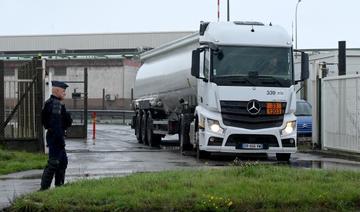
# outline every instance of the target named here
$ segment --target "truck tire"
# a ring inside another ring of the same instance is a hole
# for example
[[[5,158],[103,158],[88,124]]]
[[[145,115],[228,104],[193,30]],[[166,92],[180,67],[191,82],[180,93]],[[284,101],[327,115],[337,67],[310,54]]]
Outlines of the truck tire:
[[[180,148],[180,153],[183,153],[185,151],[193,149],[190,143],[190,138],[189,134],[190,130],[190,125],[185,123],[184,116],[182,113],[180,120],[179,138]]]
[[[155,147],[159,147],[161,140],[161,135],[155,134],[154,135],[153,128],[154,130],[153,124],[153,120],[151,112],[149,110],[147,117],[147,125],[146,129],[147,135],[147,142],[149,145],[150,146]]]
[[[291,156],[291,154],[289,153],[277,153],[276,156],[277,160],[280,161],[289,161],[289,160]]]
[[[142,142],[141,129],[141,113],[139,110],[136,114],[135,132],[136,137],[138,141],[138,143],[144,143]]]
[[[201,159],[206,159],[210,157],[211,155],[211,153],[206,151],[200,150],[199,152],[199,156],[197,156]]]
[[[196,139],[196,142],[195,140],[196,146],[196,154],[197,160],[202,159],[208,158],[211,154],[211,153],[206,151],[200,150],[199,143],[199,132],[197,131],[195,132],[196,136],[195,135]],[[197,125],[197,122],[196,123]]]
[[[144,111],[142,112],[141,125],[141,139],[142,143],[147,145],[148,144],[147,141],[147,135],[146,131],[147,127],[147,116],[146,111]]]
[[[211,155],[211,153],[203,150],[200,150],[198,145],[197,144],[196,151],[196,155],[198,160],[201,159],[205,159],[210,157]]]

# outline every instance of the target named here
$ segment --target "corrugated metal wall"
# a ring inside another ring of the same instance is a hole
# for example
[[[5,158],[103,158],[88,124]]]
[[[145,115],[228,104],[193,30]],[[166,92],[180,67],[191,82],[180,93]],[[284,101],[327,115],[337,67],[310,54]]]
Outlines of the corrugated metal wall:
[[[57,50],[66,49],[73,50],[102,49],[128,49],[142,47],[157,47],[163,44],[177,39],[193,33],[192,31],[185,32],[160,32],[138,33],[123,33],[101,34],[92,34],[46,35],[20,36],[0,36],[0,51],[26,51],[49,50]]]
[[[322,138],[323,148],[354,152],[360,153],[360,123],[359,125],[360,117],[360,75],[353,75],[351,76],[330,77],[322,80],[322,114],[321,112],[322,120],[321,124],[322,132]]]

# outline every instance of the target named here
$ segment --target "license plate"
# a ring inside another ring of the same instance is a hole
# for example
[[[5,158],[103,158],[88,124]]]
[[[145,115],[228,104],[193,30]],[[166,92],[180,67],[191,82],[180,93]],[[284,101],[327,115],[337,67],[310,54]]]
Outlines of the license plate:
[[[242,145],[242,149],[263,149],[264,148],[263,144],[249,144],[245,143],[243,144]]]

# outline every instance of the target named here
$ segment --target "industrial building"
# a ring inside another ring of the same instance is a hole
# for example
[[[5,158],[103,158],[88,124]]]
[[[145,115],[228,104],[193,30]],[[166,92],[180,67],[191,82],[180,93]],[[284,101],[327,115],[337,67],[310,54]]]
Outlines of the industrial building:
[[[45,70],[55,80],[69,81],[70,87],[67,91],[67,97],[66,104],[69,109],[79,109],[83,107],[81,99],[84,92],[84,73],[86,68],[88,75],[88,109],[101,109],[110,110],[129,109],[136,75],[137,71],[141,64],[138,56],[145,51],[193,33],[193,31],[178,32],[126,33],[96,34],[43,35],[19,36],[0,36],[0,60],[5,60],[4,83],[5,110],[14,107],[19,92],[16,83],[21,79],[18,68],[26,61],[30,61],[32,57],[40,55],[45,59]],[[360,153],[360,106],[360,100],[359,96],[360,90],[360,49],[346,49],[345,59],[346,73],[339,77],[339,54],[338,49],[305,49],[310,56],[310,77],[303,85],[297,85],[297,98],[307,99],[313,105],[313,146],[325,149],[330,149]],[[295,73],[299,66],[300,58],[295,58]]]
[[[18,80],[18,67],[26,61],[30,61],[32,57],[40,55],[46,59],[46,71],[51,75],[53,80],[61,80],[69,82],[70,87],[67,91],[67,98],[66,103],[69,109],[81,108],[82,101],[79,100],[84,91],[84,69],[87,68],[88,72],[88,109],[128,109],[130,106],[130,101],[137,71],[140,65],[139,54],[147,50],[154,48],[192,33],[184,31],[182,32],[159,32],[137,33],[85,34],[49,35],[13,36],[0,36],[0,59],[5,61],[5,98],[10,99],[16,96],[16,85],[12,85],[12,81]],[[7,104],[11,104],[10,100]]]

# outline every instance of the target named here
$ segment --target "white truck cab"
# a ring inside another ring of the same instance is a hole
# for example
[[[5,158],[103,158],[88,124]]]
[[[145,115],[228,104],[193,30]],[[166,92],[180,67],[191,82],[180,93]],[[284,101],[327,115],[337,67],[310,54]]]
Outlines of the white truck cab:
[[[156,112],[163,115],[150,123],[151,127],[143,126],[143,132],[153,130],[147,136],[164,132],[174,131],[170,123],[178,123],[178,131],[180,138],[180,146],[182,150],[196,148],[200,154],[213,152],[236,153],[276,153],[278,160],[289,160],[291,153],[296,153],[297,145],[296,118],[294,114],[296,107],[296,100],[292,42],[290,37],[283,28],[276,26],[267,26],[258,22],[219,22],[215,23],[201,23],[199,33],[158,48],[143,55],[144,63],[138,74],[136,87],[139,91],[135,109],[141,113],[150,113],[152,120]],[[302,81],[308,77],[308,59],[306,54],[302,54],[303,58],[302,73]],[[145,100],[153,102],[157,107],[144,109],[143,105]],[[150,89],[151,81],[158,83],[154,89]],[[168,127],[160,127],[161,123]],[[141,126],[137,126],[140,132]]]

